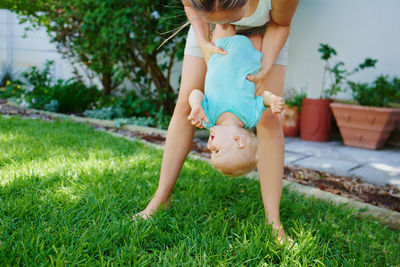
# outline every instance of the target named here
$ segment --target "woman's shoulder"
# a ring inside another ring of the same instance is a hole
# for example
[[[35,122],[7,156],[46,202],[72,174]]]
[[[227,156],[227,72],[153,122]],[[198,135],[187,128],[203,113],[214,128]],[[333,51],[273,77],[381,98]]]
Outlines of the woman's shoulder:
[[[293,17],[297,8],[299,1],[300,0],[272,0],[272,2],[271,17],[274,22],[280,25],[286,26],[290,26]]]

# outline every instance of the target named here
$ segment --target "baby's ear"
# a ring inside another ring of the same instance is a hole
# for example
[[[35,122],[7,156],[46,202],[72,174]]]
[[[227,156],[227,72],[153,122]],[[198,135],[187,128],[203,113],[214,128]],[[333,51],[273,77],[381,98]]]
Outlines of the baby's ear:
[[[247,138],[245,135],[236,135],[238,136],[234,136],[234,140],[235,144],[237,147],[238,148],[244,148],[246,144]]]

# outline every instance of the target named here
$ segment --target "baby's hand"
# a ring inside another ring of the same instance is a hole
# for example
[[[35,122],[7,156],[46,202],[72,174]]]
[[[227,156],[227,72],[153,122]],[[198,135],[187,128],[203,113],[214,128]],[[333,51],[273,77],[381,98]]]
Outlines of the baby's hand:
[[[191,122],[191,124],[199,128],[204,128],[202,121],[203,121],[204,119],[205,123],[209,123],[208,119],[206,116],[204,111],[200,105],[192,108],[190,115],[189,114],[188,118]]]
[[[285,102],[283,98],[275,95],[274,94],[271,98],[271,109],[272,113],[277,114],[281,113],[283,111]]]

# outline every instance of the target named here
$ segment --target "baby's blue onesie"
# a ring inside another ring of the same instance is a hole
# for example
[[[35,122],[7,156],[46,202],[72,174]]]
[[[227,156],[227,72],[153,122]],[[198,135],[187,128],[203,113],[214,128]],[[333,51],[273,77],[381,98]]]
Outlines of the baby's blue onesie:
[[[220,115],[225,112],[230,112],[237,116],[244,124],[246,129],[256,126],[261,117],[262,113],[265,109],[263,98],[260,96],[254,97],[255,91],[255,84],[246,79],[247,74],[256,74],[261,66],[261,60],[262,54],[254,48],[250,40],[246,36],[240,35],[222,38],[216,41],[215,45],[224,49],[229,53],[225,55],[213,54],[208,63],[205,81],[205,98],[202,103],[202,107],[209,121],[207,125],[203,120],[203,125],[208,129],[214,126]]]

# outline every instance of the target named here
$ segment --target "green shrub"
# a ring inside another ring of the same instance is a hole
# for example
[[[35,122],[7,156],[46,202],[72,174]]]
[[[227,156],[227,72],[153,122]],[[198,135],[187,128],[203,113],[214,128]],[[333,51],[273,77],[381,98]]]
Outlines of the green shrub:
[[[94,86],[88,87],[81,82],[74,79],[65,80],[59,79],[54,84],[54,79],[51,73],[51,69],[55,61],[51,61],[47,60],[44,67],[42,70],[35,66],[32,67],[22,74],[26,81],[28,88],[25,94],[25,99],[30,105],[33,108],[50,110],[56,112],[81,112],[89,108],[90,104],[95,103],[101,96],[101,92]]]
[[[46,87],[32,87],[28,91],[27,90],[25,95],[24,100],[29,103],[29,107],[37,109],[44,109],[44,106],[49,103],[53,99],[50,93],[50,88]]]
[[[95,102],[101,95],[101,94],[96,87],[87,87],[82,83],[71,79],[66,81],[59,79],[55,85],[48,87],[33,87],[32,91],[27,91],[25,95],[25,100],[29,103],[31,108],[43,109],[53,100],[57,101],[58,105],[52,105],[52,111],[56,111],[64,113],[73,112],[81,112],[88,108],[90,104]]]
[[[10,84],[10,83],[19,79],[19,73],[15,71],[12,64],[4,64],[1,70],[0,71],[0,87],[5,87]]]
[[[147,117],[147,116],[156,114],[159,107],[158,105],[155,105],[153,101],[146,97],[139,97],[135,91],[130,91],[123,97],[117,99],[116,104],[118,106],[125,110],[125,115],[128,117]]]
[[[34,66],[28,69],[27,71],[23,72],[22,76],[26,79],[27,83],[35,88],[43,88],[50,87],[54,83],[54,79],[53,78],[50,70],[54,64],[54,61],[50,60],[47,60],[43,69],[39,69],[38,67]]]
[[[11,82],[9,81],[6,82],[5,87],[0,87],[0,98],[4,98],[17,97],[17,98],[24,94],[25,91],[23,87],[23,83],[22,82],[18,80],[15,80]]]
[[[57,49],[72,61],[81,64],[86,71],[90,71],[101,81],[103,94],[109,94],[126,79],[130,80],[154,106],[164,106],[165,112],[172,114],[175,105],[176,91],[171,85],[171,78],[172,68],[176,61],[182,59],[187,30],[180,31],[160,48],[161,43],[187,21],[181,1],[153,0],[132,1],[128,0],[85,0],[56,1],[38,0],[27,3],[23,1],[7,1],[5,6],[18,13],[22,22],[28,21],[34,26],[42,26],[46,28],[52,42],[56,43]]]
[[[170,116],[165,114],[159,111],[159,115],[154,117],[135,117],[125,118],[115,119],[113,124],[117,127],[121,127],[122,125],[129,124],[143,126],[156,127],[162,129],[167,129],[170,121]]]
[[[346,91],[345,82],[348,81],[348,77],[364,69],[369,68],[374,68],[377,62],[376,59],[367,58],[355,68],[351,71],[346,70],[344,67],[345,66],[344,62],[340,61],[336,62],[331,68],[331,58],[337,55],[336,50],[327,44],[321,44],[318,50],[321,54],[321,59],[325,61],[323,76],[323,80],[320,97],[323,98],[331,98],[337,94],[342,91]],[[328,86],[326,85],[328,82]]]
[[[297,107],[299,112],[301,111],[302,101],[306,96],[306,92],[303,90],[299,92],[297,92],[295,93],[286,99],[285,100],[285,104],[290,107]]]
[[[156,126],[155,119],[151,117],[132,117],[128,118],[123,118],[114,120],[114,125],[117,127],[121,127],[122,125],[129,124],[143,126]]]
[[[124,117],[124,112],[122,108],[110,106],[111,107],[106,107],[101,109],[89,110],[85,110],[83,114],[84,116],[97,119],[111,120],[113,119],[120,118]]]
[[[59,102],[56,100],[54,99],[49,102],[49,103],[44,105],[44,109],[48,111],[55,112],[57,112],[59,109]]]
[[[348,86],[349,85],[352,92],[353,98],[355,100],[361,105],[367,106],[384,107],[388,107],[392,103],[400,103],[400,80],[396,77],[391,81],[387,75],[381,75],[371,84],[366,83],[362,83],[348,82]]]
[[[49,88],[51,99],[57,100],[59,104],[58,112],[81,112],[88,108],[91,103],[95,103],[101,96],[101,92],[94,86],[88,87],[82,83],[71,79],[66,81],[58,80],[57,84]]]

